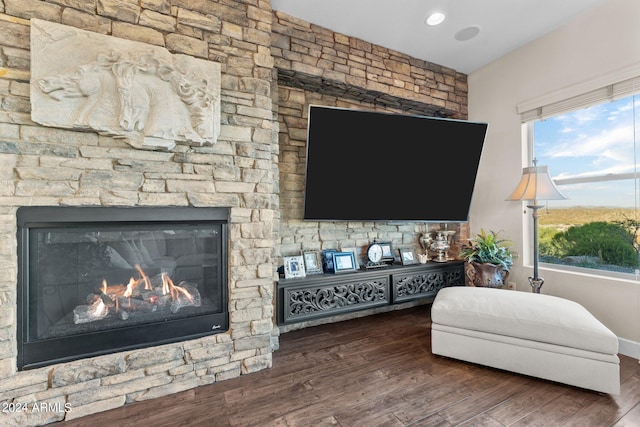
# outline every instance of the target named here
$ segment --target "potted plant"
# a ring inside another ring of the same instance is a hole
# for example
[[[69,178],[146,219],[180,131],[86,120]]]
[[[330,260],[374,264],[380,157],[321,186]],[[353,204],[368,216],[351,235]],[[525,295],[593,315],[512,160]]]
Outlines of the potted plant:
[[[483,228],[479,233],[470,240],[470,246],[464,248],[460,251],[460,255],[468,264],[465,273],[467,277],[467,284],[471,286],[486,287],[502,287],[505,283],[512,265],[515,254],[509,249],[510,241],[505,239],[499,239],[498,233],[491,231],[486,233]]]

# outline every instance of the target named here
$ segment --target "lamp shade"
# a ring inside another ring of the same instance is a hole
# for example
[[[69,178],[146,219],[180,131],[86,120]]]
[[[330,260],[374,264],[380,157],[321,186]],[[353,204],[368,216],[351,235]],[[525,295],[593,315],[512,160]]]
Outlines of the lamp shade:
[[[534,201],[541,200],[560,200],[568,198],[558,190],[549,174],[547,166],[532,166],[523,168],[523,173],[519,184],[510,196],[506,200],[512,201],[521,200],[530,200]]]

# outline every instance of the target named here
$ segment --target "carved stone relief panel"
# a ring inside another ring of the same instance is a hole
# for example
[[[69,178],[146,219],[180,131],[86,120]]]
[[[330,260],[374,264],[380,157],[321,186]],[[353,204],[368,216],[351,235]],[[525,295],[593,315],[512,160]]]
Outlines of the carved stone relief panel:
[[[220,131],[220,91],[221,83],[220,64],[180,54],[173,54],[161,47],[99,34],[55,23],[31,19],[31,75],[30,90],[32,119],[40,125],[91,131],[106,135],[125,138],[132,147],[150,149],[172,149],[176,143],[200,146],[215,144]]]

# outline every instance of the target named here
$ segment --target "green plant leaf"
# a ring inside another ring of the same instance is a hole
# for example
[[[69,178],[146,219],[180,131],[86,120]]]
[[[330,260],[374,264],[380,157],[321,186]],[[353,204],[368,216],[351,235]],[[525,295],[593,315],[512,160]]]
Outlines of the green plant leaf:
[[[474,238],[470,239],[471,245],[461,250],[460,255],[468,262],[489,263],[498,265],[502,265],[505,270],[509,270],[512,265],[515,254],[509,249],[510,241],[498,238],[498,233],[493,231],[486,232],[483,228]]]

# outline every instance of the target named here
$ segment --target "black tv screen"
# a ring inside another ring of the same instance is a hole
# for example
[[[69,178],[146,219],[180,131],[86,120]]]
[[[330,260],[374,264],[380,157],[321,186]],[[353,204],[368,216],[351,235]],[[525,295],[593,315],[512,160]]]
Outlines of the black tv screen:
[[[308,117],[307,151],[304,202],[304,219],[320,221],[420,221],[453,222],[467,221],[479,162],[488,124],[468,121],[310,105]]]

